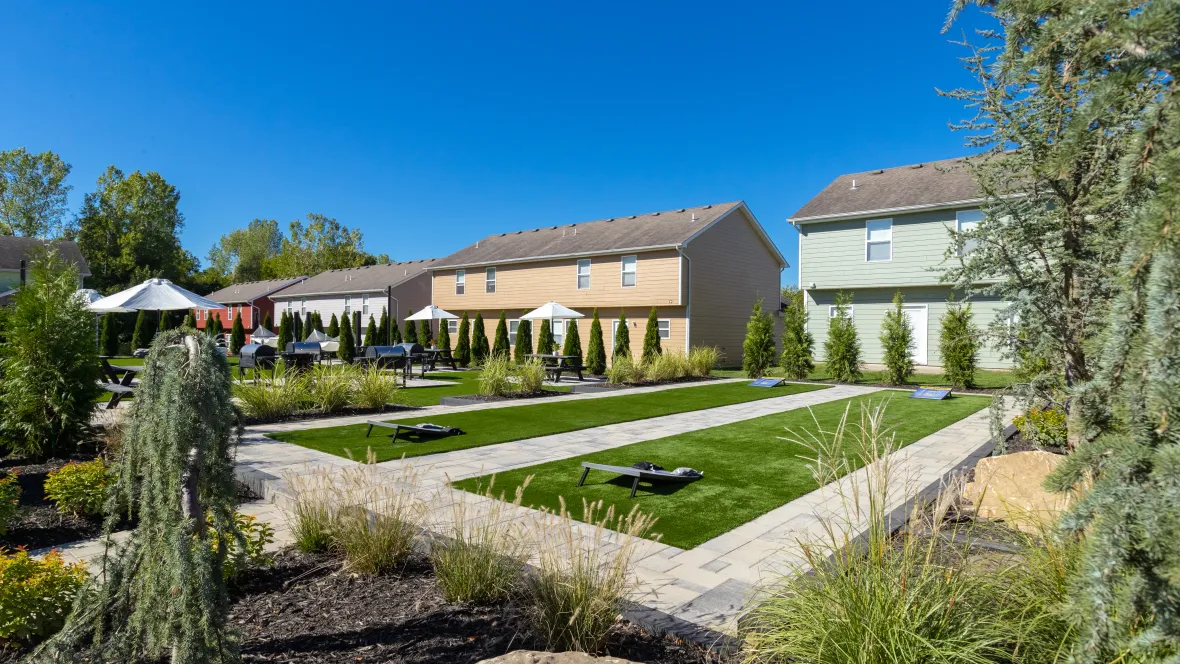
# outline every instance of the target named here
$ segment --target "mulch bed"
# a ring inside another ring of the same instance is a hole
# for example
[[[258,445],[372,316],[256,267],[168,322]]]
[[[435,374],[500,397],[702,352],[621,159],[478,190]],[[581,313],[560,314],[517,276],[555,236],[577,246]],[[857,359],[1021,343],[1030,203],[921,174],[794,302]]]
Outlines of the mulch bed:
[[[709,376],[707,377],[687,377],[662,381],[644,381],[624,384],[619,387],[646,387],[686,383],[705,382],[720,380],[719,378]]]
[[[485,403],[529,399],[553,397],[570,396],[570,392],[547,390],[527,394],[519,393],[515,393],[504,395],[489,395],[475,394],[444,397],[443,405],[453,405],[458,402]]]
[[[280,418],[264,418],[242,417],[240,423],[244,426],[271,424],[298,421],[314,420],[344,417],[418,410],[418,407],[411,406],[388,405],[383,408],[370,408],[348,407],[332,412],[325,412],[318,410],[312,410],[298,411],[286,417]]]

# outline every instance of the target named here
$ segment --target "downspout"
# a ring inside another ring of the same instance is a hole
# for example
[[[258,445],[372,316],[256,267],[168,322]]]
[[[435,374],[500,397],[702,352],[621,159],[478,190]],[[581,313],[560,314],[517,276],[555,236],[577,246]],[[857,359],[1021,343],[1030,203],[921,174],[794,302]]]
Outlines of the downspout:
[[[691,261],[688,255],[684,251],[682,247],[677,248],[678,253],[683,259],[687,274],[686,277],[681,279],[680,287],[681,291],[681,304],[685,306],[685,354],[692,348],[690,344],[691,338]]]

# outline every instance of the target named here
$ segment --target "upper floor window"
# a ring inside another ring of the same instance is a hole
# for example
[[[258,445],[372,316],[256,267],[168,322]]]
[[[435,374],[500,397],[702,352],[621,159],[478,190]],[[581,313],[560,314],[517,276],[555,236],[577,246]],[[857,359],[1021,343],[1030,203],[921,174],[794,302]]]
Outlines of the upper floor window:
[[[300,310],[300,314],[303,315],[306,313],[306,299],[301,299]]]
[[[982,221],[984,216],[980,209],[970,209],[956,212],[956,231],[960,233],[974,231]],[[960,255],[966,255],[973,251],[978,245],[978,241],[973,239],[966,239],[960,251]]]
[[[448,333],[453,335],[458,333],[459,321],[458,319],[447,319],[447,327]]]
[[[577,262],[577,289],[590,289],[590,279],[591,259],[579,259]]]
[[[457,270],[455,274],[455,295],[463,295],[465,292],[465,270]]]
[[[345,316],[349,315],[351,312],[351,296],[344,296],[344,305],[343,312]]]
[[[892,219],[866,220],[866,261],[890,261],[892,257]]]
[[[515,346],[517,342],[517,336],[519,328],[519,320],[510,320],[508,323],[509,340],[510,346]]]
[[[662,339],[669,339],[671,335],[670,334],[670,320],[657,320],[659,336]]]
[[[485,292],[493,295],[496,291],[496,287],[497,269],[493,267],[488,267],[485,272]]]
[[[637,257],[633,255],[631,256],[623,256],[621,260],[621,285],[624,287],[632,287],[636,285],[637,261]]]
[[[369,316],[369,296],[365,293],[362,297],[362,316]]]

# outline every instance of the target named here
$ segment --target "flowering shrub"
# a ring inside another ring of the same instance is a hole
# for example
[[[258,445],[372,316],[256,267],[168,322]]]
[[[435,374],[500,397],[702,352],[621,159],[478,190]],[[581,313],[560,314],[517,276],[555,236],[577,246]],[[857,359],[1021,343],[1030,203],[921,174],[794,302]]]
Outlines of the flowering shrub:
[[[107,466],[101,458],[85,462],[72,462],[48,474],[45,483],[45,494],[57,507],[59,512],[82,516],[93,516],[101,513],[110,476]]]
[[[1025,413],[1014,418],[1013,423],[1025,438],[1039,446],[1064,447],[1067,443],[1067,433],[1066,414],[1060,409],[1044,409],[1032,408]]]
[[[9,640],[26,641],[49,635],[60,629],[77,593],[87,577],[84,566],[78,563],[66,564],[58,552],[54,551],[39,559],[33,558],[24,549],[9,554],[0,548],[0,641]]]
[[[17,481],[17,474],[14,472],[0,479],[0,535],[6,534],[7,530],[7,523],[15,514],[18,508],[19,497],[21,489]]]

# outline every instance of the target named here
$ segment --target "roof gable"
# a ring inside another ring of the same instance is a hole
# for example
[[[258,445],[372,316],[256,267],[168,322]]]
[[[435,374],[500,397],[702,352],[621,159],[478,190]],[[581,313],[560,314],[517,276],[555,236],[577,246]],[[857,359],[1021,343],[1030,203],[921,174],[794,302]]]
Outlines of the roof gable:
[[[88,264],[76,242],[65,240],[46,241],[36,238],[9,236],[0,236],[0,269],[9,270],[19,270],[21,260],[29,261],[35,252],[50,243],[57,249],[64,259],[78,266],[81,276],[91,276]]]
[[[271,299],[283,299],[310,295],[359,293],[366,292],[379,292],[390,286],[395,286],[426,273],[437,259],[425,259],[421,260],[382,264],[325,271],[273,294]]]
[[[246,303],[261,297],[268,295],[307,278],[301,277],[257,281],[234,284],[206,295],[207,298],[223,304],[236,303]]]

